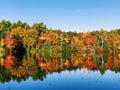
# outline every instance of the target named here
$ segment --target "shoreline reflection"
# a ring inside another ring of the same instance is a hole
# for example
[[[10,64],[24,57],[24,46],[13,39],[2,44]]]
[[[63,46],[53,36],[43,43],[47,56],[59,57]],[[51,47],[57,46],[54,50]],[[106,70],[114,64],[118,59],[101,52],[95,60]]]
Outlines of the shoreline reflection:
[[[39,80],[43,81],[47,76],[48,74],[57,73],[59,74],[60,73],[67,70],[68,71],[74,71],[79,69],[83,71],[83,73],[92,72],[90,71],[96,72],[100,72],[101,75],[104,75],[107,70],[109,70],[115,73],[119,73],[120,71],[120,55],[118,54],[109,54],[111,53],[97,55],[93,54],[89,54],[83,53],[84,54],[78,53],[78,52],[74,54],[75,53],[70,53],[68,54],[64,52],[59,52],[56,56],[52,56],[52,57],[48,55],[44,54],[43,54],[25,55],[21,57],[19,57],[15,55],[6,55],[5,57],[1,58],[0,59],[0,82],[3,83],[11,81],[11,80],[19,82],[27,80],[30,76],[33,80]]]

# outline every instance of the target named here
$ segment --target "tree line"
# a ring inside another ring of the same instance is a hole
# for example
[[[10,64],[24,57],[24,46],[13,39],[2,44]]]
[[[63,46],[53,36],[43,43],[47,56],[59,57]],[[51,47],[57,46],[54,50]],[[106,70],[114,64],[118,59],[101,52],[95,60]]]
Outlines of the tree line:
[[[18,22],[11,23],[10,21],[9,21],[4,20],[0,21],[0,54],[15,53],[15,52],[30,53],[34,53],[49,52],[47,53],[53,52],[53,54],[57,52],[63,51],[66,52],[77,52],[75,51],[89,53],[94,52],[96,53],[108,51],[109,52],[118,52],[120,49],[120,29],[110,30],[112,31],[107,31],[103,29],[90,32],[83,32],[79,33],[75,32],[68,31],[70,32],[65,32],[60,30],[56,30],[50,29],[46,27],[43,22],[39,23],[35,23],[32,25],[31,26],[25,22],[18,21]],[[0,56],[4,56],[2,55],[0,55]]]

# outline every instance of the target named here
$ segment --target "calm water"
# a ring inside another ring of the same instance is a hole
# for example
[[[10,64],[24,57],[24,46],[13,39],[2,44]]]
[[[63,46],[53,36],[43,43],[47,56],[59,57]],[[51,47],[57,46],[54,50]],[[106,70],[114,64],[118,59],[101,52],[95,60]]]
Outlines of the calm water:
[[[7,62],[5,61],[9,59],[12,61],[12,59],[15,63],[14,64],[10,62],[4,65],[3,66],[1,61],[0,82],[0,90],[120,90],[120,72],[119,74],[120,68],[120,64],[119,55],[114,56],[108,55],[107,57],[103,55],[97,56],[88,56],[88,55],[84,57],[79,55],[74,55],[74,57],[73,58],[71,54],[71,57],[61,58],[61,60],[59,57],[52,59],[54,58],[49,58],[49,60],[45,60],[44,57],[40,56],[41,55],[27,56],[23,57],[20,61],[17,57],[10,55],[4,58],[5,60],[3,61]],[[23,68],[22,71],[19,71],[20,66],[21,67]],[[34,66],[35,64],[37,67],[37,68]],[[17,61],[17,62],[15,61],[16,59]],[[34,65],[33,66],[33,67],[30,66]],[[29,68],[29,69],[27,68],[28,66]],[[21,72],[23,73],[18,73]]]
[[[35,81],[30,78],[29,78],[25,81],[23,81],[19,83],[15,81],[11,81],[3,84],[0,84],[0,90],[27,90],[25,89],[30,90],[89,90],[93,89],[100,90],[120,90],[120,73],[116,74],[108,70],[103,76],[98,72],[90,72],[90,71],[86,73],[82,73],[84,72],[81,70],[75,70],[77,71],[73,71],[69,72],[70,71],[65,71],[59,74],[58,73],[48,74],[45,80],[44,81],[36,80]]]

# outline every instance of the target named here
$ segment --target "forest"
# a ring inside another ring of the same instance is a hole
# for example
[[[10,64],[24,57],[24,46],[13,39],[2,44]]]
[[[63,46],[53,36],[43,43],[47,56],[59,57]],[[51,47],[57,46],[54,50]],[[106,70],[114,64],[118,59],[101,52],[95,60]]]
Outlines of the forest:
[[[1,57],[5,55],[5,54],[14,53],[25,53],[29,54],[36,53],[41,53],[45,51],[49,53],[52,52],[53,52],[54,55],[57,52],[62,52],[60,51],[69,52],[80,52],[85,53],[83,52],[90,53],[109,52],[119,52],[120,48],[120,29],[117,29],[109,31],[103,29],[90,32],[78,32],[80,33],[69,31],[70,32],[65,32],[61,30],[57,30],[49,29],[44,24],[43,22],[39,23],[35,23],[32,25],[31,26],[25,22],[18,21],[18,22],[11,23],[10,21],[3,20],[1,21],[0,22],[0,55]]]
[[[3,20],[1,21],[0,22],[0,81],[4,83],[10,81],[11,79],[19,82],[22,80],[26,80],[30,75],[34,80],[38,79],[43,80],[46,76],[46,74],[56,72],[60,73],[61,72],[65,70],[70,70],[83,69],[88,71],[90,70],[95,71],[99,71],[103,75],[107,69],[116,72],[120,72],[120,29],[116,29],[109,31],[103,29],[90,32],[71,32],[73,31],[66,32],[59,30],[49,29],[43,22],[37,23],[35,23],[31,26],[25,22],[19,21],[11,23],[10,21]]]

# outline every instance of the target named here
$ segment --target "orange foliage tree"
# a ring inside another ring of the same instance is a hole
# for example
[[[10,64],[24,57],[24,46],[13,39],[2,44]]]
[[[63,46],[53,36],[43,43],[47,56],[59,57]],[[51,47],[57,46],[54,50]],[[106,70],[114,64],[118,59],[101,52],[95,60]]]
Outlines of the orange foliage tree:
[[[4,66],[6,69],[10,69],[14,67],[14,66],[17,62],[17,58],[15,56],[9,55],[5,58],[4,65]]]
[[[9,34],[6,36],[5,37],[4,42],[6,47],[9,49],[15,48],[18,44],[16,39],[15,39],[13,35]]]

